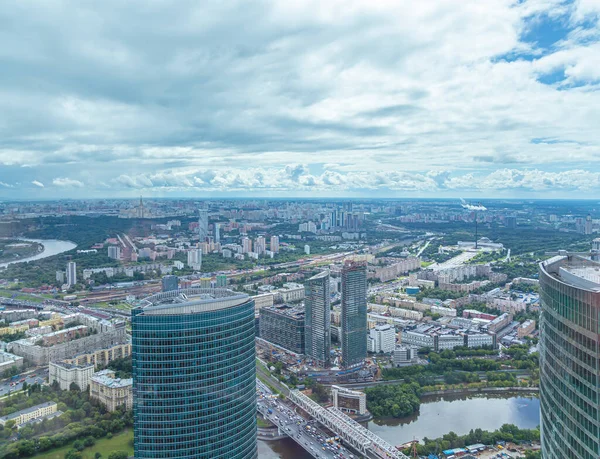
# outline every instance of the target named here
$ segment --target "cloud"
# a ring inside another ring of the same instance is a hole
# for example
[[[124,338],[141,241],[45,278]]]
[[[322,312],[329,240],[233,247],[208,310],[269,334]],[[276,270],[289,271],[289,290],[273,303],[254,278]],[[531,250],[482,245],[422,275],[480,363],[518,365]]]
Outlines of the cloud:
[[[8,188],[12,188],[15,186],[1,181],[0,182],[0,186]]]
[[[49,0],[41,7],[24,1],[6,10],[0,37],[0,55],[4,64],[0,84],[0,180],[35,195],[27,185],[36,176],[40,183],[53,184],[49,196],[69,196],[68,187],[80,188],[81,197],[144,191],[144,195],[212,190],[216,195],[239,191],[291,195],[297,192],[343,193],[349,191],[447,194],[467,190],[489,190],[491,186],[516,194],[550,189],[548,184],[579,197],[576,191],[595,189],[595,175],[600,169],[600,32],[597,0],[564,0],[396,2],[372,0],[284,2],[260,0],[251,8],[232,0],[203,5],[185,0],[175,8],[168,2],[156,1],[149,10],[143,0],[95,2],[92,6]],[[568,171],[581,170],[591,174],[588,186]],[[22,30],[37,30],[30,40],[18,40]],[[31,75],[44,73],[44,85],[32,80]],[[535,142],[531,139],[553,139],[549,142]],[[15,194],[4,189],[2,197]]]
[[[31,183],[34,185],[38,187],[44,188],[44,184],[36,180],[32,181]]]
[[[81,181],[73,179],[67,178],[55,178],[52,182],[54,186],[65,187],[78,187],[80,188],[84,186],[84,185]]]

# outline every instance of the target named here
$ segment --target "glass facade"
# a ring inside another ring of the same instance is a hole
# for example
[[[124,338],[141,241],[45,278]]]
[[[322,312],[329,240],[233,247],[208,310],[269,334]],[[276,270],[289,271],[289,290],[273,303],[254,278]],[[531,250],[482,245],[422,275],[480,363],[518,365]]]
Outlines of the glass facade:
[[[187,289],[157,295],[148,299],[148,304],[132,311],[132,344],[134,395],[134,446],[136,458],[252,459],[257,457],[256,418],[255,320],[253,299],[222,289]]]
[[[327,270],[312,277],[305,282],[305,349],[306,356],[315,360],[321,365],[325,366],[329,365],[330,357],[331,339],[330,332],[331,314],[330,299],[330,276]]]
[[[542,451],[544,459],[598,459],[600,452],[599,383],[598,379],[599,357],[599,344],[600,284],[589,281],[600,265],[576,256],[559,256],[540,264],[540,298],[542,309],[540,320],[540,398]]]
[[[341,287],[342,291],[341,306],[341,329],[342,367],[347,368],[362,365],[367,355],[367,280],[366,263],[360,262],[346,261],[342,270],[342,280]]]

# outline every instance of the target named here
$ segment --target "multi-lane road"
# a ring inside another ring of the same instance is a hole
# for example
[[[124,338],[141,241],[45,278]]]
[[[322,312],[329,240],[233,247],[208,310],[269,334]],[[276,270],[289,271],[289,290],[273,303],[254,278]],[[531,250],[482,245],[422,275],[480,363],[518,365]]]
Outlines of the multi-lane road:
[[[263,384],[257,380],[258,409],[265,419],[269,420],[273,424],[278,426],[280,430],[294,440],[315,458],[334,459],[347,459],[355,457],[334,438],[322,431],[314,421],[309,421],[298,414],[289,406],[272,394],[270,390]]]

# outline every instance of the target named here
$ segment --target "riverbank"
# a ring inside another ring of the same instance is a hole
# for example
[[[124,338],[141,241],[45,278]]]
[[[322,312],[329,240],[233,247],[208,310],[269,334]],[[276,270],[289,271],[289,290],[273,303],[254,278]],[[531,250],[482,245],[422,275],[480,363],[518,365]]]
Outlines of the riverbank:
[[[424,392],[421,394],[421,398],[430,396],[447,395],[464,395],[482,393],[539,393],[539,387],[483,387],[481,388],[466,388],[446,389],[434,391]]]
[[[41,245],[42,249],[35,254],[18,260],[0,263],[0,268],[6,268],[10,265],[23,263],[43,259],[75,249],[78,245],[74,242],[69,240],[43,239],[12,238],[11,238],[8,239],[35,243]]]

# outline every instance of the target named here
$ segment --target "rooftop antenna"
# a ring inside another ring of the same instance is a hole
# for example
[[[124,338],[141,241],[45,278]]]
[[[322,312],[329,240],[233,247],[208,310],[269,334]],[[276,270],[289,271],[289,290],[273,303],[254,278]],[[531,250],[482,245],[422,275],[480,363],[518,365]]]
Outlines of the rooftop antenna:
[[[461,204],[462,207],[468,210],[474,211],[475,215],[475,249],[478,249],[478,211],[485,211],[488,209],[480,203],[476,205],[468,204],[464,199],[460,198]]]

